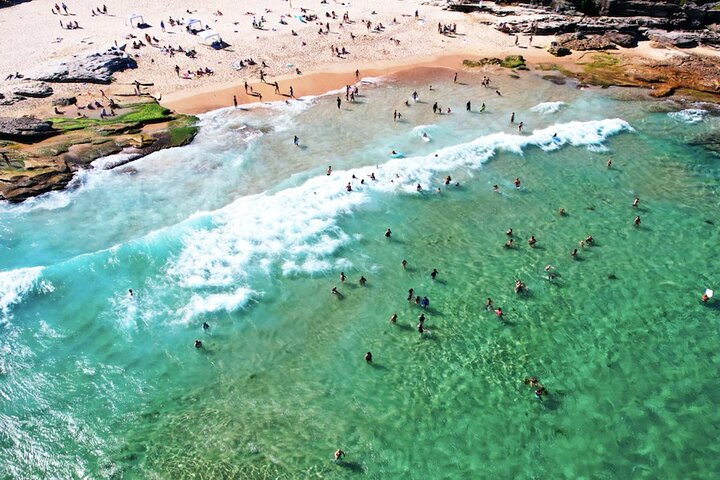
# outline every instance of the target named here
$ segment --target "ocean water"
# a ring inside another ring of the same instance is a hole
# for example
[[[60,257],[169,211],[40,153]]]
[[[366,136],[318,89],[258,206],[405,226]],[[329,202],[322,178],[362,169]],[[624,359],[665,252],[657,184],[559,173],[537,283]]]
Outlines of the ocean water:
[[[718,265],[720,161],[697,142],[720,128],[720,119],[710,106],[648,99],[641,90],[589,89],[555,85],[527,72],[519,79],[493,72],[494,89],[480,87],[481,75],[462,74],[458,85],[448,71],[425,69],[403,75],[361,82],[358,102],[336,107],[334,94],[283,104],[221,110],[202,116],[199,137],[190,146],[158,152],[115,172],[97,169],[80,174],[71,189],[0,209],[0,478],[207,478],[536,479],[716,478],[720,471],[718,355],[720,304],[699,302],[705,288],[720,288]],[[550,393],[539,400],[523,379],[535,375]],[[409,288],[431,300],[427,311],[405,299]],[[484,306],[488,297],[505,312],[501,320]],[[528,285],[526,295],[513,292],[516,278]],[[331,460],[337,447],[348,454],[340,465]],[[423,336],[414,328],[421,313],[427,317]],[[434,101],[452,114],[433,115]],[[591,234],[596,243],[582,248],[578,242]],[[503,248],[512,227],[515,248]],[[403,104],[416,89],[421,101]],[[548,280],[547,264],[558,277]]]

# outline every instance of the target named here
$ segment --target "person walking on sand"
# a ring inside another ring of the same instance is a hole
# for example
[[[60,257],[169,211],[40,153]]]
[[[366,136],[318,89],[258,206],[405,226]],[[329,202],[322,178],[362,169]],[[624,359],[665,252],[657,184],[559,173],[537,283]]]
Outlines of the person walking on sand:
[[[454,83],[458,83],[457,82],[458,75],[457,72],[455,72],[454,77]]]
[[[338,96],[336,100],[338,110],[339,109],[341,109],[341,98]]]
[[[233,95],[233,98],[234,108],[238,108],[236,107],[238,106],[237,99],[236,95]]]
[[[360,74],[359,69],[356,69],[355,74],[356,79],[359,79]]]
[[[471,103],[469,100],[466,104],[466,111],[471,111]]]
[[[293,87],[291,85],[289,88],[289,94],[291,98],[295,98],[294,93]]]
[[[293,141],[295,146],[299,146],[299,138],[296,134]]]

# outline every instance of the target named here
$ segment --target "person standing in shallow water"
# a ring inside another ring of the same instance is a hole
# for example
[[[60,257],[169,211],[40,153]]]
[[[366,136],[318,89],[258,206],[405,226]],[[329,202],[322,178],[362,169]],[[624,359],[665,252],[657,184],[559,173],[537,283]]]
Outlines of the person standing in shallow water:
[[[365,355],[364,357],[365,361],[369,364],[372,363],[372,354],[369,350]]]
[[[641,222],[640,216],[636,216],[633,222],[636,227],[640,226]]]
[[[384,236],[389,239],[390,238],[391,238],[392,233],[390,228],[388,228],[385,233]]]

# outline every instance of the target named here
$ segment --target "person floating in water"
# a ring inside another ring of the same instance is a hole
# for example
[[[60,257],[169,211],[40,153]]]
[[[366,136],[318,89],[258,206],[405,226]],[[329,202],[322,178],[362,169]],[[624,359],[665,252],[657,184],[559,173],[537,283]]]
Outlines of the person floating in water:
[[[334,454],[335,461],[336,463],[341,462],[343,457],[345,456],[345,452],[341,449],[339,448]]]
[[[369,350],[365,355],[364,357],[365,361],[369,364],[372,363],[372,354]]]
[[[202,348],[203,346],[202,341],[198,339],[196,339],[194,343],[195,348],[198,349]]]

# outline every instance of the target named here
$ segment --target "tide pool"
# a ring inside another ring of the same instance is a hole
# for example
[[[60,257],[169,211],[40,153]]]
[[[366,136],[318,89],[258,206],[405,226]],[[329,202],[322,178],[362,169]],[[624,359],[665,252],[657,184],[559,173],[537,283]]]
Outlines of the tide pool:
[[[216,111],[202,116],[200,134],[190,146],[159,152],[129,164],[131,173],[97,170],[80,173],[73,188],[0,209],[0,472],[9,478],[541,478],[715,478],[720,467],[716,435],[720,392],[716,386],[718,303],[700,304],[704,288],[720,288],[715,256],[720,239],[718,156],[695,144],[720,126],[711,106],[652,100],[639,90],[579,90],[572,84],[559,86],[528,73],[518,80],[503,73],[491,74],[494,89],[480,87],[481,75],[462,74],[464,84],[454,84],[448,71],[427,71],[359,83],[359,101],[336,107],[335,94],[277,104]],[[524,380],[535,375],[550,393],[539,401]],[[426,311],[406,299],[409,289],[431,301]],[[484,306],[488,297],[505,312],[501,320]],[[348,454],[343,464],[331,462],[337,447]],[[526,295],[513,292],[516,278],[528,285]],[[426,318],[423,336],[415,329],[421,312]],[[434,102],[452,114],[432,113]],[[515,246],[504,248],[511,227]],[[548,280],[547,265],[558,277]],[[579,245],[589,235],[595,244]]]

